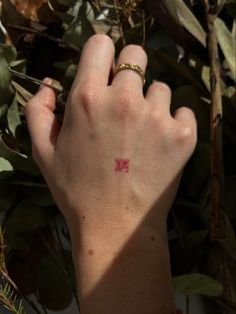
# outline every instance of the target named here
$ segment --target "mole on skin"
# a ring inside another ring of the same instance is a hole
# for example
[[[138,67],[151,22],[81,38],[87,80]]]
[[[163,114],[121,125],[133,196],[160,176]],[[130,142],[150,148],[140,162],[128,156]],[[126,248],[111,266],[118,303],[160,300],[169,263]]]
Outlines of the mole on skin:
[[[91,248],[89,251],[88,249],[88,254],[91,255],[95,254],[94,253],[94,252]]]

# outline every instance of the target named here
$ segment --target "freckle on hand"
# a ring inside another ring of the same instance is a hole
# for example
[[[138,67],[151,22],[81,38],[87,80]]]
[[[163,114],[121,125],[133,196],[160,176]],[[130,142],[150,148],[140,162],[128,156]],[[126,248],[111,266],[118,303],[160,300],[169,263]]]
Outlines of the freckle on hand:
[[[91,249],[89,250],[88,251],[89,256],[90,255],[94,255],[94,251]]]
[[[153,236],[150,237],[151,241],[155,241],[155,237]]]

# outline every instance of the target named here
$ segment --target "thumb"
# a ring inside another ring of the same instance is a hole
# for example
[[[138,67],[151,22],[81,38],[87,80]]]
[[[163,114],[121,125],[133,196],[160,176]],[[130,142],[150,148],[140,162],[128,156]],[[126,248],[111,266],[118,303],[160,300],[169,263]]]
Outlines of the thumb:
[[[51,88],[46,86],[42,86],[38,92],[27,104],[25,108],[25,113],[26,119],[32,142],[32,149],[33,157],[40,167],[46,166],[48,162],[52,159],[55,144],[60,130],[60,126],[53,112],[54,112],[56,105],[56,96],[54,90]],[[50,85],[52,83],[52,79],[46,78],[43,82]]]

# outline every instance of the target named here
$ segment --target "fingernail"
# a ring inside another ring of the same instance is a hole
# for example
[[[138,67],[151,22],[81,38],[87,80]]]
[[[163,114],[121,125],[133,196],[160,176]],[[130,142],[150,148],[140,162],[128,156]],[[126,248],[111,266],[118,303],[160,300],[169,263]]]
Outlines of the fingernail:
[[[44,78],[43,83],[50,85],[52,84],[52,79],[50,78]]]
[[[52,84],[52,79],[48,78],[44,78],[42,82],[45,84],[50,85]],[[42,84],[39,89],[41,90],[41,89],[45,87],[46,86]]]

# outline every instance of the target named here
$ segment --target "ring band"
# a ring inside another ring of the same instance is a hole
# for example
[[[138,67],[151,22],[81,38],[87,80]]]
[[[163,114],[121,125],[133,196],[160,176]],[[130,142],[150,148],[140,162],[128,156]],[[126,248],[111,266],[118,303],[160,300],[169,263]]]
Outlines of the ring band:
[[[132,70],[139,74],[140,78],[141,77],[143,85],[145,85],[145,76],[144,72],[139,65],[136,64],[124,63],[122,64],[117,65],[115,71],[114,75],[115,75],[119,72],[123,70]]]

